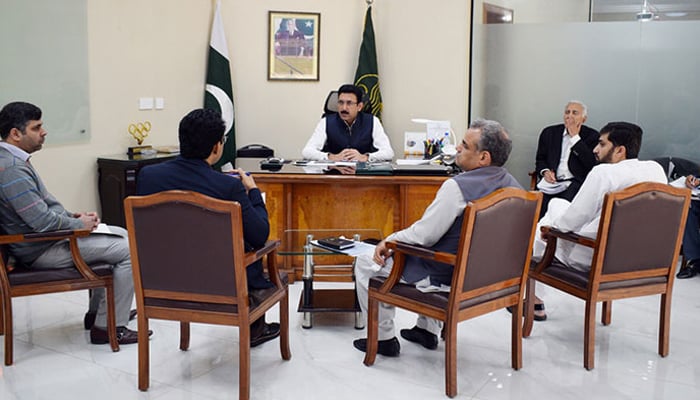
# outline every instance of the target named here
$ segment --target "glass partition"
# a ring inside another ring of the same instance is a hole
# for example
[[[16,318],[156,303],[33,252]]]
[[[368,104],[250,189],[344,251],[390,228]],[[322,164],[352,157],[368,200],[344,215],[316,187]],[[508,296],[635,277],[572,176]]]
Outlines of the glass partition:
[[[645,131],[640,159],[671,155],[700,161],[699,151],[700,137],[696,132],[700,124],[700,79],[697,72],[700,61],[700,44],[691,38],[700,37],[700,21],[672,22],[541,23],[517,24],[518,9],[514,9],[515,24],[473,24],[472,70],[470,118],[483,117],[500,121],[512,134],[514,149],[507,166],[523,185],[529,185],[528,171],[533,170],[538,136],[544,127],[562,122],[563,109],[570,99],[582,100],[588,107],[588,125],[599,130],[606,122],[623,120],[638,123]]]

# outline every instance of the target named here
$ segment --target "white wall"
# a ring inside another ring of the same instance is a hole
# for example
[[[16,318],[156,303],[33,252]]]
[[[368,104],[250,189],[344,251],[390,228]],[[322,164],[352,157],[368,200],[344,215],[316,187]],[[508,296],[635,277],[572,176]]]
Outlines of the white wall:
[[[35,154],[32,160],[50,190],[72,211],[98,209],[96,157],[103,155],[122,153],[136,142],[127,134],[127,126],[133,122],[148,120],[154,125],[146,144],[177,144],[177,125],[183,114],[202,105],[209,32],[215,2],[207,0],[88,0],[88,60],[89,64],[91,137],[88,144],[50,146]],[[327,92],[354,78],[366,6],[365,0],[270,0],[266,1],[222,0],[222,9],[232,66],[238,146],[260,141],[275,148],[277,154],[287,158],[298,158],[302,147],[319,119]],[[409,119],[418,116],[437,119],[449,119],[457,132],[462,132],[467,121],[469,0],[441,0],[439,6],[419,0],[376,0],[372,10],[378,50],[379,73],[384,104],[383,121],[397,155],[403,152],[403,131],[421,129]],[[269,10],[282,11],[319,12],[321,16],[320,82],[267,82],[267,20]],[[138,111],[138,97],[165,97],[165,110]]]

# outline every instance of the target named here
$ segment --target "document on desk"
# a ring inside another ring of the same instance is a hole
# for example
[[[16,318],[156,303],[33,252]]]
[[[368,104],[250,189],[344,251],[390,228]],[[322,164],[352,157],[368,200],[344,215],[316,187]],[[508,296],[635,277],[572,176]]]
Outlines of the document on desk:
[[[397,165],[426,165],[430,163],[432,161],[429,159],[398,159],[395,161]]]
[[[312,245],[328,250],[350,256],[355,257],[362,255],[368,255],[371,257],[374,253],[376,246],[374,245],[359,241],[355,241],[353,247],[341,250],[333,248],[319,244],[317,240],[312,240],[311,243]]]
[[[686,183],[685,185],[686,177],[684,176],[670,182],[669,185],[670,185],[677,188],[687,188]],[[697,199],[700,198],[700,188],[694,188],[692,189],[691,190],[691,195],[693,199]]]

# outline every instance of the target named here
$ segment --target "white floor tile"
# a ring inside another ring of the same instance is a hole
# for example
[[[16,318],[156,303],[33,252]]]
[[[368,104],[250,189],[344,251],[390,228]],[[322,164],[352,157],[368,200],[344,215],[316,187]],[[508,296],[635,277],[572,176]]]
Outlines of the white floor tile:
[[[511,399],[665,399],[700,398],[700,348],[696,340],[700,325],[700,278],[676,281],[673,302],[670,355],[662,359],[657,353],[659,296],[614,302],[612,325],[605,327],[598,323],[596,327],[596,367],[592,372],[583,369],[583,302],[551,289],[541,291],[547,306],[548,321],[536,323],[531,337],[523,341],[523,368],[517,372],[510,368],[510,315],[504,310],[461,323],[458,329],[458,362],[459,398],[486,400]],[[88,399],[99,393],[103,399],[236,399],[238,394],[238,329],[233,327],[193,324],[190,351],[179,351],[179,326],[176,322],[151,320],[151,328],[156,332],[151,340],[151,386],[147,393],[137,389],[137,346],[123,346],[120,352],[112,353],[108,346],[89,345],[89,333],[81,328],[88,295],[79,292],[14,299],[15,365],[0,368],[0,398],[4,400],[29,399]],[[352,347],[352,340],[365,336],[365,331],[353,329],[354,320],[351,314],[316,314],[313,329],[301,329],[301,314],[296,312],[301,283],[290,286],[290,323],[292,360],[281,360],[278,341],[271,341],[251,351],[251,399],[412,399],[444,399],[444,342],[433,352],[401,339],[401,356],[395,359],[379,356],[372,367],[363,366],[363,354]],[[397,314],[397,328],[411,328],[416,315],[400,310]],[[277,309],[267,315],[267,321],[278,321]]]

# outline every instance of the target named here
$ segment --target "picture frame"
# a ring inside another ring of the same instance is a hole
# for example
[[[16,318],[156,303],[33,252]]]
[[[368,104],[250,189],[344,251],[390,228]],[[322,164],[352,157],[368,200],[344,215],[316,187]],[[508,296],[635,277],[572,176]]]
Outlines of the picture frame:
[[[269,11],[268,16],[268,80],[291,81],[319,81],[320,20],[320,13],[296,12]]]

